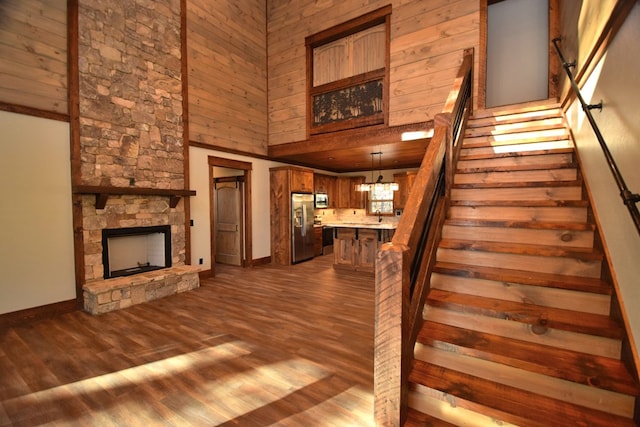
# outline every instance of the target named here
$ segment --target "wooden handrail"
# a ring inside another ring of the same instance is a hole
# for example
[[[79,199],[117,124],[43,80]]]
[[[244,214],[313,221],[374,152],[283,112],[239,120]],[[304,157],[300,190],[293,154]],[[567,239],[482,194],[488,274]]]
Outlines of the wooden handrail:
[[[442,112],[435,116],[433,137],[426,151],[392,241],[382,246],[377,253],[375,268],[375,306],[374,403],[374,415],[377,426],[401,426],[406,418],[408,393],[408,376],[413,357],[413,348],[417,334],[422,322],[422,310],[428,287],[441,227],[444,219],[453,176],[453,168],[457,159],[466,122],[472,108],[473,49],[464,50],[463,61]]]
[[[627,208],[635,225],[638,234],[640,234],[640,211],[637,205],[640,201],[640,194],[633,193],[629,190],[625,181],[592,114],[591,109],[597,108],[602,109],[602,102],[595,105],[586,103],[571,70],[575,63],[567,63],[559,46],[560,38],[556,38],[552,40],[557,54],[569,79],[570,84],[580,103],[590,125],[598,141],[620,193],[619,194]]]

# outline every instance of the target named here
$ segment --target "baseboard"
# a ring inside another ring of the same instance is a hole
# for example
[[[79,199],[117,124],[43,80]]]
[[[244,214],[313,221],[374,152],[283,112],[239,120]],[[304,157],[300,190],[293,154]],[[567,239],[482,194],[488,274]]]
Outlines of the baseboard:
[[[198,272],[199,279],[202,280],[212,277],[212,270],[210,269],[206,270],[203,270]]]
[[[4,314],[0,314],[0,328],[5,328],[31,322],[48,318],[78,310],[77,301],[78,300],[74,299],[45,305],[21,310]]]
[[[258,265],[263,265],[271,263],[271,256],[267,256],[267,257],[260,258],[252,260],[251,263],[251,267],[260,266]]]

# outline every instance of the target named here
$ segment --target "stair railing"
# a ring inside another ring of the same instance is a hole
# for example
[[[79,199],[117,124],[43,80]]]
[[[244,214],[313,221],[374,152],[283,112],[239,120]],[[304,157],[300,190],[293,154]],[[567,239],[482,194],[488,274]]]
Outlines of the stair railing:
[[[553,42],[556,52],[568,76],[572,88],[575,93],[602,149],[609,167],[620,193],[620,195],[630,214],[638,232],[640,235],[640,212],[637,205],[640,200],[640,194],[634,194],[628,188],[621,173],[591,112],[592,109],[602,109],[602,101],[598,104],[587,104],[583,97],[571,70],[576,64],[575,62],[567,63],[563,55],[559,46],[561,38],[554,38]]]
[[[463,61],[442,112],[434,117],[434,133],[426,151],[392,241],[382,246],[377,253],[375,265],[375,305],[374,400],[374,415],[377,426],[401,426],[406,418],[408,393],[408,376],[413,360],[413,349],[418,332],[422,324],[422,312],[444,218],[453,180],[454,167],[458,157],[467,121],[472,109],[473,49],[464,50]]]

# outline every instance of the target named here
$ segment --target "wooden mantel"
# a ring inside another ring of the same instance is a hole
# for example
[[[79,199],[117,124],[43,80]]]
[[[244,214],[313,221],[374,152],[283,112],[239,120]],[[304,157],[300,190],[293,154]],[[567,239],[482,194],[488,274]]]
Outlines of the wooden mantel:
[[[73,187],[73,194],[94,194],[96,198],[95,205],[95,209],[104,209],[110,195],[137,195],[168,196],[170,199],[169,204],[171,208],[175,208],[182,197],[196,196],[196,190],[162,189],[137,187],[92,186],[90,185],[77,185]]]

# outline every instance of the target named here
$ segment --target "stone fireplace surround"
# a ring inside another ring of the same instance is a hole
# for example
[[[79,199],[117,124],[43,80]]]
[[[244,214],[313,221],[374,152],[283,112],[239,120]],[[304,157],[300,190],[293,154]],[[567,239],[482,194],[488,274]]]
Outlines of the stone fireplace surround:
[[[98,0],[81,0],[79,4],[78,35],[79,134],[73,150],[72,172],[76,198],[74,209],[76,241],[81,239],[84,276],[82,280],[85,310],[98,314],[190,289],[199,286],[197,268],[186,265],[186,227],[184,205],[173,196],[187,196],[185,131],[183,124],[181,17],[179,1],[157,2],[153,0],[139,0],[122,7]],[[102,229],[152,226],[168,224],[171,228],[171,267],[131,276],[105,279],[102,258]]]
[[[96,198],[92,195],[84,195],[83,200],[83,230],[85,269],[85,283],[83,287],[84,310],[92,314],[100,314],[197,288],[199,286],[198,267],[184,265],[185,253],[185,217],[182,203],[171,209],[169,198],[165,196],[112,195],[102,210],[95,207]],[[169,225],[171,230],[171,267],[129,276],[104,279],[102,230],[106,228],[113,229],[154,226]]]

